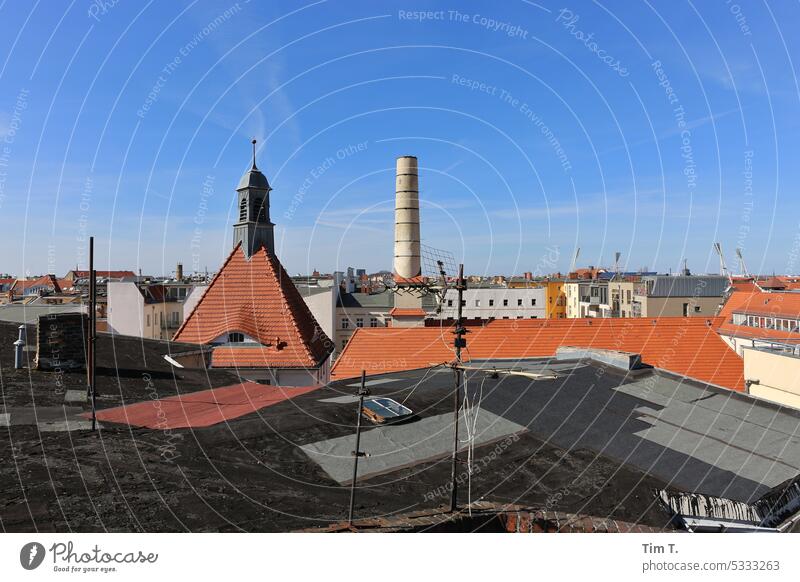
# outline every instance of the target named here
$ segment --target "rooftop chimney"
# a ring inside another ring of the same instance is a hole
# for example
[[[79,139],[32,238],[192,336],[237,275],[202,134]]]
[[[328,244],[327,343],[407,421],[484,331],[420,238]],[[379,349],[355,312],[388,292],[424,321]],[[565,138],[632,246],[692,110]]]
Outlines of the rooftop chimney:
[[[395,224],[394,271],[397,276],[408,279],[421,276],[420,243],[419,203],[417,158],[413,156],[402,156],[397,159],[396,166],[396,201]]]
[[[183,279],[183,267],[182,263],[178,262],[176,266],[176,277],[175,277],[177,281],[182,281]]]

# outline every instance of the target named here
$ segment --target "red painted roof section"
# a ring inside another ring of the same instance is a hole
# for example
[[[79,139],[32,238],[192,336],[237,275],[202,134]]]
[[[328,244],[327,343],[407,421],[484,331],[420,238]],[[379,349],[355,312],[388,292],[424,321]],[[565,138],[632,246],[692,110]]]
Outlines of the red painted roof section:
[[[465,352],[465,359],[542,357],[553,356],[559,346],[589,347],[638,353],[647,364],[679,374],[739,391],[743,390],[743,362],[714,331],[721,319],[662,317],[658,318],[603,319],[495,320],[482,327],[470,327],[467,336],[468,348]],[[420,368],[452,361],[454,357],[452,328],[425,327],[421,328],[358,328],[332,369],[332,378],[339,379],[359,376],[363,368],[369,375]]]
[[[264,347],[215,348],[212,360],[213,365],[248,367],[317,367],[329,356],[334,346],[320,327],[278,259],[262,247],[248,259],[238,244],[227,259],[192,312],[174,336],[174,341],[206,344],[226,333],[241,332],[259,342]],[[240,356],[247,364],[238,363]]]
[[[112,422],[154,429],[201,428],[231,420],[317,389],[320,386],[298,387],[288,387],[272,386],[249,382],[156,400],[150,400],[119,407],[97,411],[97,419],[102,422]],[[82,417],[90,417],[90,413],[83,413]]]

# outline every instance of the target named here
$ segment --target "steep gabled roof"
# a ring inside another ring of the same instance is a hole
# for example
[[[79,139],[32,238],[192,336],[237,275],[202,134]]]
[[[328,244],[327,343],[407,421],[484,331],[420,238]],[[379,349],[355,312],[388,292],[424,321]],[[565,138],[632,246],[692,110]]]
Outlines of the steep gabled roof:
[[[470,327],[463,359],[507,359],[554,356],[559,346],[588,347],[640,353],[644,363],[682,375],[736,390],[743,390],[743,364],[741,358],[715,333],[715,327],[723,320],[716,318],[659,317],[655,318],[604,319],[495,320],[482,327]],[[363,368],[372,374],[422,368],[454,360],[452,327],[418,327],[414,328],[358,328],[332,369],[332,376],[336,379],[358,376]]]
[[[239,243],[227,259],[192,312],[175,335],[174,341],[206,344],[226,333],[241,332],[259,342],[262,346],[222,347],[216,348],[211,360],[216,367],[317,367],[331,354],[333,345],[316,321],[291,279],[277,258],[262,247],[247,259]]]

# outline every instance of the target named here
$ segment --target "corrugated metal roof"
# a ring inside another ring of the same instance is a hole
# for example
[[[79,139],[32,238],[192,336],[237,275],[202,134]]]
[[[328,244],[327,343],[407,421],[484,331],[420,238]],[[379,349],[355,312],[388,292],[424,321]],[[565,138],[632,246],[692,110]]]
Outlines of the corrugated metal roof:
[[[644,278],[650,288],[648,296],[653,297],[721,297],[729,285],[729,278],[722,276],[657,276]]]

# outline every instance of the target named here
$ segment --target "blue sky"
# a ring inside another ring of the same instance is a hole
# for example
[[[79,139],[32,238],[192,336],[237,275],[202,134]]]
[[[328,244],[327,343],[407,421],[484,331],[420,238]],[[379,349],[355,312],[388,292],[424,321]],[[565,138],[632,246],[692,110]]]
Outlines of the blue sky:
[[[75,2],[0,2],[0,227],[5,235],[0,272],[59,273],[86,263],[85,235],[95,234],[99,267],[142,269],[146,273],[169,273],[180,260],[187,270],[215,270],[229,251],[235,185],[249,163],[251,138],[259,139],[259,164],[272,183],[272,217],[277,226],[278,255],[291,274],[348,267],[392,268],[394,158],[417,154],[421,168],[422,242],[454,253],[470,273],[565,272],[580,245],[579,264],[609,265],[619,250],[624,268],[677,269],[685,258],[697,273],[719,269],[711,244],[720,240],[730,266],[735,267],[735,247],[742,247],[750,271],[800,272],[800,199],[797,195],[800,43],[795,32],[800,12],[797,3],[715,2],[383,2],[331,0],[316,2]]]

